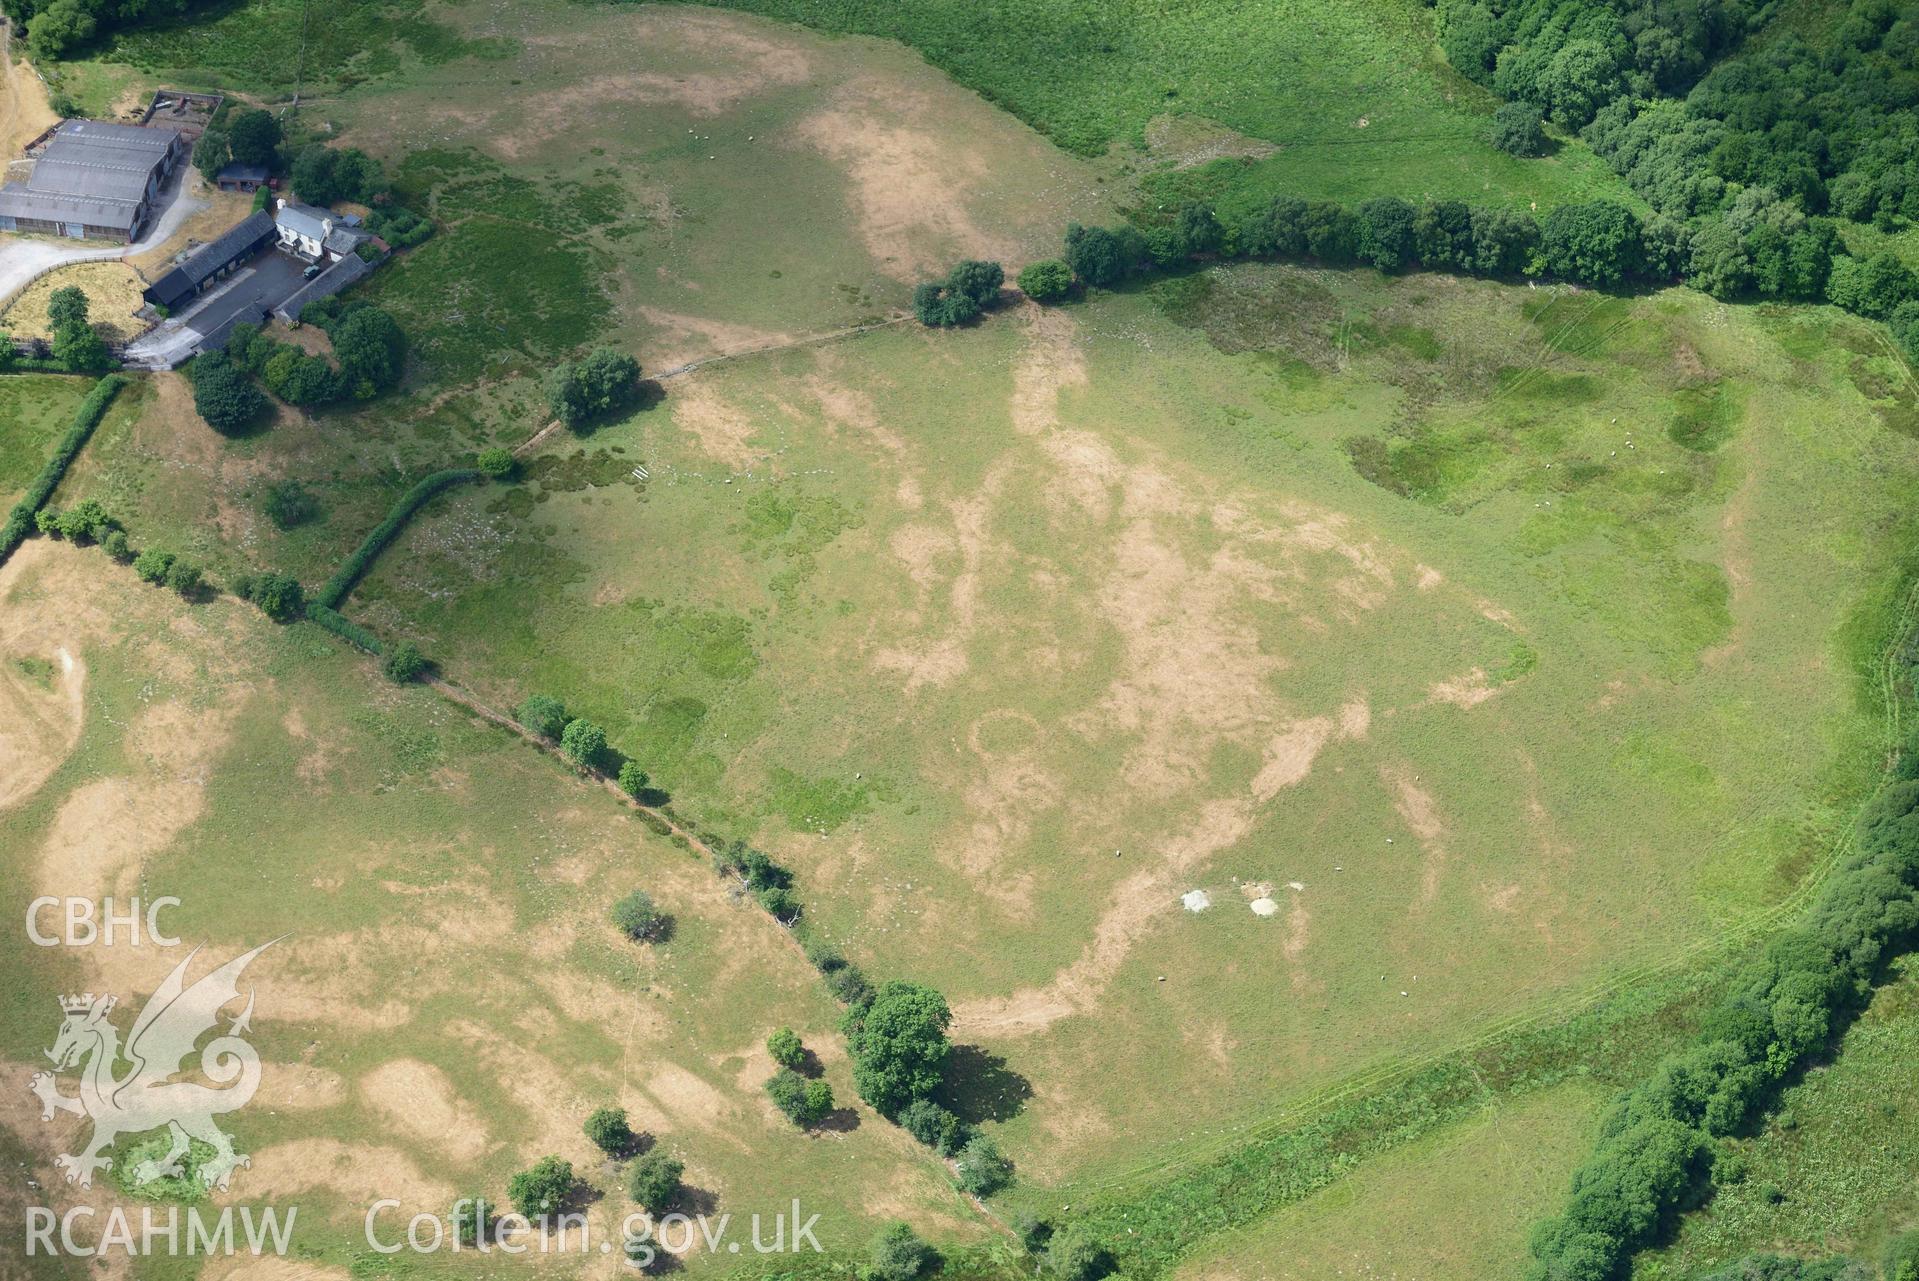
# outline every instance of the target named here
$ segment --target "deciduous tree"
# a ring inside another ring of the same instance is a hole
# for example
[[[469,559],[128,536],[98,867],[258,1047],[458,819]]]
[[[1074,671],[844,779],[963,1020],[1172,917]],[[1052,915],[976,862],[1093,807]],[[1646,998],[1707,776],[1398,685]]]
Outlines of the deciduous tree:
[[[884,1115],[891,1117],[914,1099],[925,1097],[938,1087],[950,1047],[945,1033],[952,1016],[944,997],[932,987],[895,980],[882,986],[869,1006],[849,1008],[844,1027],[855,1062],[854,1080],[861,1097]]]
[[[577,1180],[571,1163],[549,1154],[532,1167],[513,1175],[508,1182],[508,1197],[517,1212],[528,1219],[534,1220],[559,1213],[573,1194]]]

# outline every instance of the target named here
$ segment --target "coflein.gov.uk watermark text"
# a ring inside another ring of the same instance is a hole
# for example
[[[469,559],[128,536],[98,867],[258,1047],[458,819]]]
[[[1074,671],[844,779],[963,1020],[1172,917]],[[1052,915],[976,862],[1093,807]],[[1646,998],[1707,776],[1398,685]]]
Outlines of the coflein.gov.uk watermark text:
[[[511,1213],[490,1220],[477,1238],[463,1238],[454,1226],[472,1203],[456,1204],[451,1221],[425,1212],[400,1221],[398,1199],[381,1199],[368,1208],[364,1220],[364,1241],[377,1254],[468,1252],[510,1255],[615,1255],[632,1268],[647,1269],[661,1255],[823,1252],[815,1231],[821,1215],[804,1213],[797,1198],[786,1212],[747,1215],[745,1232],[734,1233],[734,1214],[667,1214],[657,1219],[642,1210],[628,1215],[604,1236],[582,1213],[529,1217]],[[299,1206],[225,1207],[217,1211],[197,1206],[96,1207],[82,1204],[60,1212],[45,1206],[27,1207],[25,1253],[28,1257],[125,1258],[287,1255],[291,1248]]]
[[[644,1210],[623,1217],[612,1237],[595,1238],[595,1229],[584,1214],[569,1213],[531,1218],[510,1212],[491,1220],[475,1240],[464,1240],[449,1222],[434,1214],[414,1214],[402,1228],[384,1218],[401,1207],[400,1201],[387,1199],[370,1206],[364,1222],[367,1245],[380,1254],[423,1253],[470,1250],[483,1253],[611,1255],[618,1250],[633,1267],[646,1268],[663,1252],[678,1256],[697,1249],[712,1254],[823,1252],[815,1231],[820,1214],[804,1215],[799,1199],[792,1200],[789,1210],[769,1216],[752,1213],[744,1238],[729,1231],[735,1216],[669,1213],[656,1219]],[[474,1203],[465,1200],[453,1208],[454,1223],[470,1213]]]

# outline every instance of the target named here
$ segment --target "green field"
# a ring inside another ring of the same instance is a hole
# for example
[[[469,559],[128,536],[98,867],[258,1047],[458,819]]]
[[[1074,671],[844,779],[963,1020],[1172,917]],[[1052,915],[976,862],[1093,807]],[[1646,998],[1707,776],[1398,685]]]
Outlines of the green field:
[[[1406,1276],[1458,1278],[1505,1275],[1522,1255],[1529,1222],[1554,1211],[1571,1169],[1584,1155],[1615,1078],[1607,1077],[1605,1090],[1558,1083],[1543,1091],[1490,1094],[1459,1120],[1372,1162],[1328,1189],[1270,1216],[1250,1231],[1223,1235],[1195,1253],[1181,1276],[1259,1279]],[[1836,1253],[1876,1262],[1889,1239],[1915,1221],[1913,1181],[1919,1158],[1912,1136],[1909,1081],[1917,1014],[1911,964],[1898,965],[1837,1054],[1788,1087],[1772,1121],[1756,1133],[1723,1142],[1724,1151],[1736,1152],[1744,1175],[1711,1190],[1707,1203],[1687,1216],[1675,1237],[1638,1260],[1631,1275],[1639,1281],[1678,1281],[1763,1251],[1816,1258]],[[1643,1049],[1602,1029],[1609,1065],[1626,1072]]]
[[[1209,266],[1048,309],[1019,301],[950,333],[905,318],[910,285],[969,255],[1018,265],[1057,252],[1060,231],[1179,193],[1445,196],[1544,208],[1622,189],[1581,146],[1519,162],[1480,140],[1493,101],[1444,67],[1423,6],[1007,3],[987,11],[943,4],[586,5],[343,4],[309,30],[302,124],[375,154],[437,232],[362,288],[407,329],[413,353],[401,391],[223,440],[200,422],[179,374],[128,387],[54,500],[101,499],[133,537],[233,575],[278,568],[316,588],[416,480],[544,429],[543,371],[602,342],[636,354],[658,383],[645,407],[529,451],[515,481],[461,487],[431,501],[342,606],[386,641],[411,640],[487,707],[547,692],[598,723],[701,830],[751,841],[794,870],[809,924],[874,975],[933,983],[952,1000],[962,1067],[948,1100],[1006,1146],[1021,1182],[984,1211],[952,1191],[941,1162],[863,1106],[825,1134],[796,1132],[761,1094],[772,1027],[799,1029],[844,1103],[854,1097],[836,1012],[789,936],[616,798],[425,688],[397,689],[318,627],[275,628],[229,596],[189,607],[93,552],[30,542],[0,578],[8,698],[52,727],[0,756],[24,796],[0,811],[11,911],[37,891],[177,893],[181,933],[221,950],[288,933],[263,962],[261,1047],[293,1094],[237,1123],[256,1160],[244,1196],[297,1191],[315,1202],[314,1281],[397,1277],[357,1247],[355,1200],[384,1181],[431,1209],[559,1151],[609,1194],[590,1211],[603,1231],[625,1200],[578,1130],[593,1105],[617,1098],[688,1162],[691,1181],[740,1218],[816,1188],[839,1274],[882,1220],[901,1216],[955,1253],[954,1274],[1018,1269],[1006,1223],[1076,1205],[1116,1231],[1163,1190],[1297,1136],[1327,1163],[1297,1187],[1235,1182],[1226,1234],[1127,1247],[1134,1277],[1509,1276],[1532,1220],[1556,1208],[1608,1094],[1687,1031],[1691,998],[1806,901],[1896,741],[1883,663],[1908,575],[1919,386],[1876,328],[1830,308],[1729,307],[1682,288],[1632,295],[1252,263]],[[1905,1047],[1903,997],[1856,1028],[1842,1062],[1794,1087],[1795,1130],[1750,1139],[1752,1170],[1640,1270],[1675,1279],[1771,1240],[1873,1246],[1911,1217],[1901,1145],[1853,1162],[1843,1140]],[[115,39],[88,68],[284,96],[298,5],[258,0]],[[4,952],[10,1063],[44,1050],[52,990],[149,988],[164,956],[78,960]],[[24,483],[84,388],[58,379],[7,378],[0,493]],[[635,949],[604,921],[609,902],[639,884],[679,918],[671,943]],[[321,515],[283,532],[260,509],[279,480],[301,480]]]
[[[1068,151],[1096,156],[1117,144],[1153,154],[1168,122],[1209,121],[1237,132],[1253,145],[1227,148],[1215,182],[1246,194],[1287,190],[1349,200],[1379,194],[1549,206],[1622,190],[1608,169],[1575,141],[1544,162],[1517,161],[1487,144],[1487,127],[1496,99],[1449,68],[1435,42],[1430,8],[1413,1],[1247,4],[1216,0],[1171,9],[1141,0],[1020,0],[988,7],[957,6],[932,0],[827,4],[814,0],[725,0],[723,5],[827,29],[888,36],[921,51],[929,61],[1042,131]],[[1205,163],[1201,147],[1171,155],[1177,164]]]
[[[47,461],[55,442],[63,435],[91,385],[90,380],[52,375],[22,375],[0,380],[0,418],[6,429],[0,436],[0,507],[11,508]]]
[[[1525,1249],[1525,1235],[1533,1219],[1552,1212],[1570,1171],[1588,1147],[1601,1099],[1595,1092],[1568,1087],[1490,1110],[1442,1136],[1416,1143],[1368,1165],[1336,1186],[1196,1255],[1180,1276],[1216,1281],[1305,1281],[1402,1276],[1481,1277],[1505,1275]]]
[[[1203,1131],[1215,1134],[1276,1100],[1710,936],[1782,898],[1819,858],[1877,765],[1882,743],[1829,592],[1869,600],[1880,584],[1871,534],[1820,520],[1828,504],[1874,504],[1893,525],[1912,450],[1840,371],[1790,354],[1797,331],[1685,300],[1546,300],[1485,287],[1258,270],[1218,278],[1197,303],[1178,288],[935,340],[904,331],[676,383],[662,409],[594,435],[581,468],[606,451],[599,483],[532,484],[529,514],[482,490],[449,498],[364,583],[357,610],[378,629],[412,633],[499,704],[551,689],[590,713],[688,809],[783,854],[819,901],[814,917],[885,971],[919,974],[958,999],[962,1020],[1035,1082],[1036,1101],[1008,1128],[1050,1179],[1069,1180],[1194,1133],[1188,1092],[1152,1088],[1172,1060],[1209,1099]],[[1214,898],[1210,914],[1182,913],[1178,895],[1198,887]],[[930,359],[968,370],[963,385],[920,375]],[[1456,763],[1460,735],[1504,745]],[[1464,335],[1422,360],[1423,334]],[[970,948],[968,940],[1016,936],[1018,949]],[[1272,920],[1245,910],[1260,895],[1279,900]]]

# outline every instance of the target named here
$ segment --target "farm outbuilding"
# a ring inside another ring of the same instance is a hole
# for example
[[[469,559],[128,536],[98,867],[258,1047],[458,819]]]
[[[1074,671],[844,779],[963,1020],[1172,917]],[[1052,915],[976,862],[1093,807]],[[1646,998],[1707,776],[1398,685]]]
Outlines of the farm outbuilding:
[[[171,311],[244,263],[275,237],[275,225],[272,216],[264,210],[253,213],[215,240],[201,247],[157,280],[143,293],[147,302]]]
[[[297,323],[301,309],[307,304],[336,294],[370,274],[374,267],[354,253],[338,259],[274,309],[274,315],[284,323],[290,325]]]
[[[225,166],[216,174],[215,183],[220,190],[248,193],[256,191],[268,182],[269,172],[266,166],[234,162]]]
[[[73,119],[58,126],[34,162],[33,174],[23,183],[8,183],[0,189],[0,229],[131,242],[143,232],[157,196],[188,149],[178,130]]]

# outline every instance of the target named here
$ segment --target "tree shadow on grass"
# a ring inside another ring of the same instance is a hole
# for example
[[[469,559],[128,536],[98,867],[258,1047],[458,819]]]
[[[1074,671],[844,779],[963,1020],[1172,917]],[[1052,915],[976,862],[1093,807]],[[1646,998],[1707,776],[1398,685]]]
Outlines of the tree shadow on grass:
[[[1020,1114],[1033,1093],[1030,1081],[1009,1067],[1005,1058],[974,1045],[954,1045],[948,1057],[942,1085],[934,1099],[971,1126],[988,1121],[1004,1122]]]
[[[648,1131],[630,1131],[628,1140],[606,1154],[608,1160],[616,1164],[628,1161],[642,1155],[656,1145],[657,1139]]]
[[[603,429],[621,424],[660,405],[666,398],[665,388],[657,379],[641,378],[637,384],[631,401],[568,426],[568,430],[576,437],[586,438]]]
[[[556,1214],[582,1212],[604,1199],[604,1191],[583,1179],[575,1178],[557,1209]]]
[[[682,1186],[672,1203],[674,1210],[689,1216],[712,1216],[718,1209],[719,1203],[717,1195],[710,1190],[689,1186]]]
[[[859,1128],[860,1120],[857,1112],[850,1108],[835,1108],[810,1128],[816,1132],[849,1133]]]

